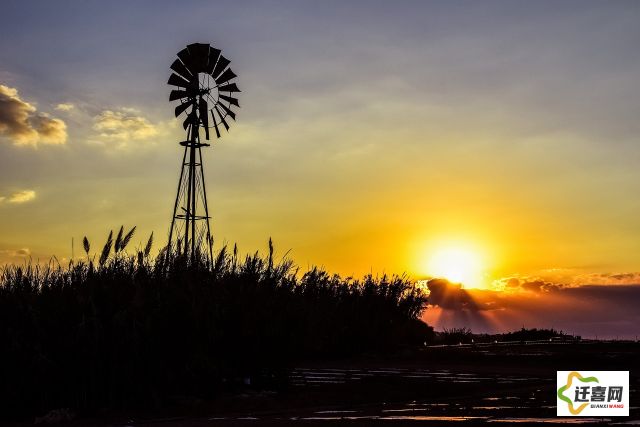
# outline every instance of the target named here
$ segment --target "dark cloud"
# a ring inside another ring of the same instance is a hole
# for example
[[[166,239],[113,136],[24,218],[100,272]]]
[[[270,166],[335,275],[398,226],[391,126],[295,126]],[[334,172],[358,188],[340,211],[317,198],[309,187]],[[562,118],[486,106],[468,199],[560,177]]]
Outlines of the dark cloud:
[[[469,327],[478,332],[498,332],[518,329],[524,326],[528,327],[551,328],[588,337],[622,337],[633,338],[640,333],[640,312],[637,308],[640,303],[640,284],[578,285],[569,285],[549,282],[542,280],[523,280],[516,278],[504,279],[504,290],[462,289],[460,285],[454,284],[438,279],[430,281],[428,285],[430,291],[429,302],[432,307],[425,312],[425,320],[437,327]],[[626,274],[619,275],[626,280],[636,275]],[[429,310],[440,312],[436,318]]]
[[[494,286],[499,289],[509,292],[526,291],[536,293],[543,293],[556,291],[570,285],[558,283],[540,278],[528,278],[510,277],[494,281]]]
[[[437,305],[443,308],[450,309],[461,310],[465,309],[472,310],[479,310],[476,303],[467,290],[463,289],[461,284],[452,283],[445,279],[436,278],[428,281],[427,286],[429,290],[429,304],[433,305]]]
[[[557,284],[549,282],[542,280],[534,280],[532,281],[525,281],[519,282],[519,288],[526,291],[534,292],[538,293],[543,292],[550,292],[558,290],[565,286],[561,284]]]
[[[48,114],[36,111],[36,108],[31,104],[21,99],[16,89],[0,85],[0,136],[4,136],[17,145],[32,145],[36,146],[38,143],[51,144],[64,144],[67,139],[66,125],[62,120],[50,117]]]

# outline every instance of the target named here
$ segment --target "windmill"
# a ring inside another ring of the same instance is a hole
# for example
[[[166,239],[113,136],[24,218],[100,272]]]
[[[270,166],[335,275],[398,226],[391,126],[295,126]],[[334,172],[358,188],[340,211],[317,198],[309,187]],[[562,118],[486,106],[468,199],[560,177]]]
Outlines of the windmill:
[[[236,115],[232,108],[239,107],[238,99],[233,96],[240,91],[233,81],[237,76],[229,67],[230,61],[222,55],[220,50],[204,43],[193,43],[177,53],[177,59],[169,66],[173,72],[169,77],[168,84],[177,87],[170,92],[169,101],[180,101],[175,108],[175,117],[184,117],[183,127],[186,132],[186,140],[179,143],[184,149],[178,186],[169,235],[168,250],[176,249],[178,253],[193,261],[198,254],[206,254],[212,261],[212,242],[201,149],[210,146],[208,142],[212,128],[217,138],[221,137],[221,128],[229,130],[229,117],[235,121]]]

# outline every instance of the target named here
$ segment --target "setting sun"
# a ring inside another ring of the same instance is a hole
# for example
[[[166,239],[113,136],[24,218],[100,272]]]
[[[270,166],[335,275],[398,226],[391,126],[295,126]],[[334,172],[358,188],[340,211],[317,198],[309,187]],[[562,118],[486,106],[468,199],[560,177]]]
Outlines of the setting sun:
[[[483,267],[480,255],[472,250],[462,247],[445,247],[436,249],[427,259],[427,271],[430,276],[444,278],[452,282],[461,283],[468,288],[483,287]]]

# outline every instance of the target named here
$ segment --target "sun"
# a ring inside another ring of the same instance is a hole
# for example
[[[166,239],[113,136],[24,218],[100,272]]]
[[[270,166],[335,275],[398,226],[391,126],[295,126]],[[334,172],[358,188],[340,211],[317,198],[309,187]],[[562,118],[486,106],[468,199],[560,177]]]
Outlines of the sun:
[[[426,263],[426,270],[429,275],[433,277],[444,278],[452,282],[460,283],[467,288],[473,288],[484,287],[483,263],[480,255],[471,249],[463,247],[450,246],[437,248],[427,256]]]

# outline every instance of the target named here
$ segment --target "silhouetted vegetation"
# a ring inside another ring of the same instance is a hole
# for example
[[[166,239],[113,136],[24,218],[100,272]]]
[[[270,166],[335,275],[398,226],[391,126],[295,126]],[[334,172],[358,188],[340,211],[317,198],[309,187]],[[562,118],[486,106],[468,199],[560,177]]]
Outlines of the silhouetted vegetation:
[[[495,334],[474,334],[471,329],[464,327],[458,328],[445,329],[441,332],[436,333],[435,342],[438,344],[452,345],[459,344],[471,344],[511,342],[544,341],[566,341],[579,340],[581,337],[575,337],[553,329],[535,328],[527,329],[523,328],[519,330],[510,332]]]
[[[565,339],[567,340],[575,338],[573,336],[565,334],[564,332],[553,329],[537,329],[539,328],[525,329],[524,327],[520,330],[499,335],[503,341],[535,341],[555,339]]]
[[[438,343],[443,344],[449,345],[458,344],[465,344],[472,343],[474,338],[474,334],[472,333],[471,329],[464,327],[460,328],[452,328],[450,329],[444,328],[442,332],[438,333]]]
[[[288,364],[304,358],[348,356],[364,352],[387,352],[413,345],[421,345],[434,331],[419,319],[426,297],[406,277],[368,276],[360,280],[344,279],[316,268],[299,275],[290,261],[275,262],[271,244],[269,255],[262,257],[258,253],[239,259],[236,251],[219,250],[210,266],[202,256],[188,262],[182,255],[164,250],[156,259],[150,259],[152,236],[144,249],[131,256],[124,251],[134,232],[124,233],[122,228],[114,240],[111,232],[96,263],[89,254],[91,243],[83,238],[86,259],[66,266],[5,266],[0,273],[0,403],[3,413],[37,413],[62,407],[90,410],[107,407],[150,406],[163,405],[172,395],[210,396],[237,383],[239,378],[252,377],[252,384],[265,378],[281,378]]]

